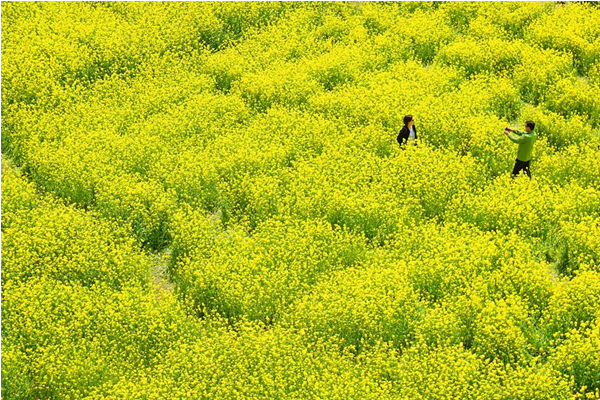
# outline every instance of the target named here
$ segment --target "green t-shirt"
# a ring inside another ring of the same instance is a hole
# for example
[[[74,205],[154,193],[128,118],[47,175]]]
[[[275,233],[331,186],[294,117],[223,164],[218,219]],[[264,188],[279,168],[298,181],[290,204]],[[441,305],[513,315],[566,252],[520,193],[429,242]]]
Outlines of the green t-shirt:
[[[537,138],[537,133],[533,129],[528,133],[525,131],[515,130],[508,134],[509,139],[515,143],[519,144],[517,158],[521,161],[529,161],[531,158],[531,156],[533,145]],[[515,136],[512,134],[514,132],[520,136]]]

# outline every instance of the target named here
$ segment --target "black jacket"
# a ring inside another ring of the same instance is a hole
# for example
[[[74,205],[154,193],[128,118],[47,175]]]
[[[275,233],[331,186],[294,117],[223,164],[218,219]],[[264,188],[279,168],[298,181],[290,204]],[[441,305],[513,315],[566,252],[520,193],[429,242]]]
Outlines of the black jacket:
[[[400,131],[398,137],[397,135],[397,140],[400,145],[407,142],[408,141],[410,132],[409,133],[409,128],[405,125]],[[417,129],[415,125],[413,125],[413,127],[415,135],[415,139],[417,139]]]

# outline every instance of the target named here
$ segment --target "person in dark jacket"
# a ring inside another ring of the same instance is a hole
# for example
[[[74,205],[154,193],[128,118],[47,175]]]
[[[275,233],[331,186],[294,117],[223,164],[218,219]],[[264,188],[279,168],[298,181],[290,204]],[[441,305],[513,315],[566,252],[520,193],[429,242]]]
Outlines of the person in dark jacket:
[[[397,137],[397,140],[402,149],[404,144],[415,141],[417,138],[417,130],[414,124],[415,122],[412,115],[406,115],[403,120],[404,124]]]

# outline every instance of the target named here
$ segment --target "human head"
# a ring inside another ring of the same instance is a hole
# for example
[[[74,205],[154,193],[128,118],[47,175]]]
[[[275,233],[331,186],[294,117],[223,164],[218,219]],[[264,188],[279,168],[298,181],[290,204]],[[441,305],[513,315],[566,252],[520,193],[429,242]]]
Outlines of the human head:
[[[528,132],[532,131],[534,129],[535,125],[536,124],[532,121],[526,121],[526,125],[525,130]]]
[[[404,125],[410,127],[412,125],[414,125],[414,120],[412,116],[413,115],[406,115],[404,118]]]

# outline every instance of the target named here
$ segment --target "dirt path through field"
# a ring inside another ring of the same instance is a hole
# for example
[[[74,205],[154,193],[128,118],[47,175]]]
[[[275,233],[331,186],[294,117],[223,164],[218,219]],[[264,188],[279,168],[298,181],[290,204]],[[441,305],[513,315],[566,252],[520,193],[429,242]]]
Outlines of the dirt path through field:
[[[174,288],[174,284],[169,279],[167,268],[171,255],[172,248],[168,247],[161,252],[154,255],[153,264],[151,270],[151,279],[155,287],[157,298],[160,301],[165,292],[172,292]]]

